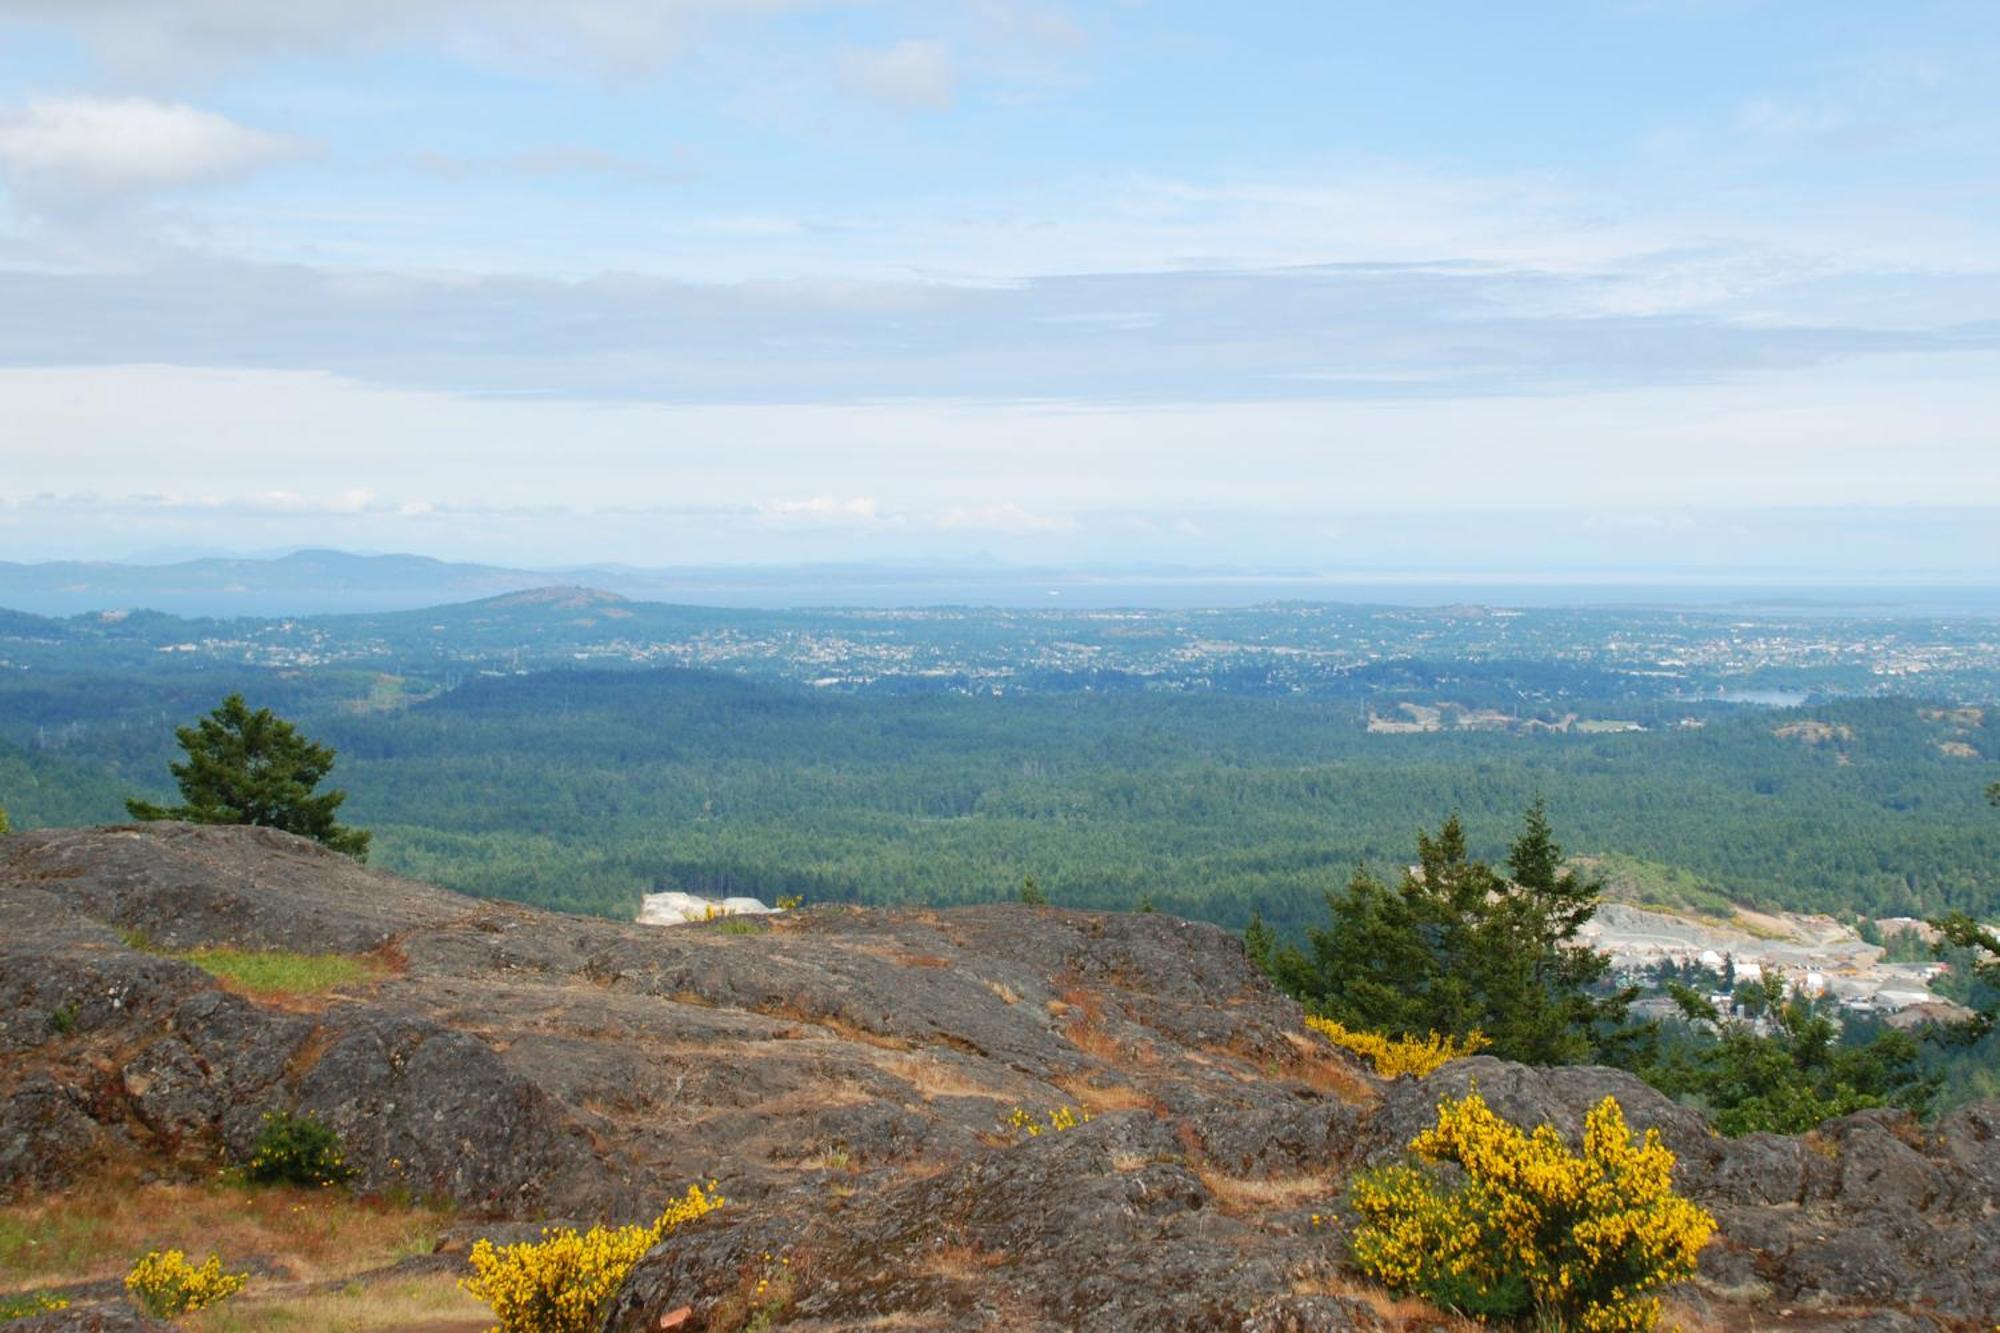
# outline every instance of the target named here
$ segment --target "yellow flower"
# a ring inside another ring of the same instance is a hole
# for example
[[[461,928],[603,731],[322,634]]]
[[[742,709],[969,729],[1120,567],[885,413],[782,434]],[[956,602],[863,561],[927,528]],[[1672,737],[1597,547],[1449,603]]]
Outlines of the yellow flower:
[[[1671,1189],[1673,1158],[1653,1130],[1635,1141],[1614,1098],[1605,1098],[1586,1118],[1583,1153],[1574,1155],[1550,1125],[1525,1133],[1492,1112],[1475,1090],[1462,1099],[1440,1101],[1436,1124],[1410,1141],[1418,1164],[1392,1165],[1359,1176],[1351,1198],[1362,1220],[1351,1241],[1357,1264],[1391,1287],[1419,1290],[1465,1310],[1514,1318],[1535,1310],[1551,1312],[1582,1333],[1641,1333],[1657,1324],[1660,1300],[1649,1292],[1693,1274],[1697,1254],[1715,1230],[1712,1217]],[[1422,1163],[1449,1162],[1463,1168],[1463,1182],[1448,1186]]]
[[[219,1256],[212,1253],[199,1267],[190,1263],[182,1250],[151,1251],[138,1260],[123,1282],[126,1289],[148,1313],[158,1318],[171,1318],[213,1305],[239,1292],[248,1281],[248,1273],[231,1274],[223,1272]]]
[[[543,1240],[495,1247],[488,1239],[478,1240],[468,1257],[475,1276],[460,1281],[463,1288],[492,1307],[501,1333],[593,1333],[601,1324],[605,1308],[639,1258],[681,1226],[723,1206],[725,1202],[712,1180],[707,1191],[693,1184],[648,1226],[594,1227],[581,1234],[571,1228],[544,1229]]]
[[[1422,1039],[1389,1037],[1382,1034],[1351,1029],[1333,1019],[1307,1015],[1305,1024],[1335,1044],[1370,1059],[1379,1075],[1391,1078],[1403,1074],[1425,1077],[1450,1061],[1476,1053],[1490,1044],[1484,1035],[1474,1030],[1461,1039],[1432,1032]]]

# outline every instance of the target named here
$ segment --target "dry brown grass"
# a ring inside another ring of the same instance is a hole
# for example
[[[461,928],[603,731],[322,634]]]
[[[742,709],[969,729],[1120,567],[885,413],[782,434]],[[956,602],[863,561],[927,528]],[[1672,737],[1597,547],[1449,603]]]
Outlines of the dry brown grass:
[[[1320,1092],[1351,1105],[1364,1105],[1374,1102],[1379,1095],[1373,1084],[1324,1043],[1301,1034],[1287,1033],[1288,1039],[1298,1054],[1298,1059],[1283,1071],[1285,1076],[1293,1078]]]
[[[1012,1099],[1014,1094],[981,1081],[965,1070],[949,1062],[919,1053],[886,1062],[884,1067],[891,1073],[908,1083],[925,1099],[941,1096],[970,1096],[999,1101]]]
[[[1138,1088],[1128,1084],[1095,1085],[1082,1075],[1054,1079],[1054,1084],[1070,1096],[1083,1109],[1093,1116],[1120,1111],[1142,1110],[1158,1114],[1162,1109],[1160,1103]]]
[[[1225,1214],[1240,1217],[1252,1217],[1273,1211],[1295,1209],[1316,1201],[1331,1200],[1337,1192],[1328,1177],[1319,1174],[1269,1178],[1244,1178],[1227,1175],[1209,1166],[1197,1167],[1197,1175]]]
[[[1021,997],[1010,987],[1003,983],[988,979],[982,983],[997,997],[1004,1003],[1010,1006],[1018,1004]]]
[[[138,1256],[156,1247],[220,1253],[227,1264],[253,1254],[279,1265],[299,1280],[336,1280],[427,1251],[449,1217],[442,1212],[359,1200],[341,1191],[238,1187],[221,1183],[175,1184],[106,1179],[68,1193],[0,1208],[0,1292],[123,1277]]]
[[[1294,1294],[1331,1296],[1360,1303],[1397,1333],[1486,1333],[1489,1327],[1468,1318],[1441,1311],[1419,1297],[1395,1294],[1377,1285],[1343,1274],[1330,1274],[1319,1277],[1296,1279],[1291,1286]]]
[[[869,1030],[837,1015],[811,1013],[798,1004],[786,1003],[758,1006],[752,1011],[771,1017],[823,1028],[847,1040],[887,1050],[908,1051],[915,1048],[915,1044],[907,1039]]]
[[[927,1253],[920,1269],[927,1275],[954,1281],[974,1281],[988,1270],[1005,1262],[1005,1253],[988,1252],[970,1243],[935,1248]]]
[[[1669,1297],[1663,1301],[1661,1320],[1658,1327],[1664,1333],[1736,1333],[1744,1327],[1739,1322],[1721,1322],[1698,1312],[1685,1302]]]
[[[482,1333],[493,1324],[488,1308],[458,1287],[456,1278],[446,1273],[366,1284],[353,1284],[340,1290],[311,1293],[280,1285],[266,1285],[255,1278],[242,1294],[224,1304],[186,1318],[182,1327],[202,1333],[256,1333],[261,1330],[281,1329],[291,1333],[373,1333],[395,1329],[407,1333]]]
[[[1107,1030],[1100,995],[1080,988],[1064,991],[1059,998],[1050,1002],[1050,1014],[1063,1018],[1062,1035],[1077,1049],[1104,1063],[1122,1067],[1156,1063],[1155,1056],[1149,1049],[1123,1044]]]

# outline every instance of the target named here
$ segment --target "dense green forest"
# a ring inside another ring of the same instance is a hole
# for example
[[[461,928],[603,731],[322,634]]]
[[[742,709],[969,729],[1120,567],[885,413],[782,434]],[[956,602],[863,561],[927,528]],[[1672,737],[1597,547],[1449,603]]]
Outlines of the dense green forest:
[[[1601,734],[1470,731],[1374,734],[1352,700],[1181,692],[843,693],[690,670],[555,671],[479,677],[413,704],[365,672],[241,670],[135,676],[17,673],[0,680],[0,798],[18,826],[120,819],[123,796],[167,797],[173,731],[235,689],[300,721],[341,753],[333,781],[352,793],[342,817],[376,833],[374,862],[476,893],[624,916],[653,888],[886,903],[979,901],[1009,895],[1031,874],[1056,903],[1122,908],[1146,896],[1161,910],[1242,926],[1254,912],[1287,934],[1324,917],[1324,891],[1344,884],[1357,863],[1400,866],[1417,825],[1460,811],[1475,855],[1498,856],[1522,809],[1541,794],[1573,852],[1615,854],[1689,890],[1772,906],[1919,915],[2000,908],[2000,825],[1981,799],[2000,734],[1991,710],[1944,712],[1904,698],[1857,699],[1797,710],[1709,709],[1703,726]]]

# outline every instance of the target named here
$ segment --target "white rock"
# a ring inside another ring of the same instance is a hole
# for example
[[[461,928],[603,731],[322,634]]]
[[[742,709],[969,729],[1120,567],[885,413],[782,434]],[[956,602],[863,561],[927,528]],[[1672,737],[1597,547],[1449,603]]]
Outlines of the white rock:
[[[758,899],[746,897],[732,897],[717,901],[677,891],[644,894],[640,911],[636,919],[638,923],[670,925],[701,921],[723,916],[772,914],[777,910],[766,906]]]

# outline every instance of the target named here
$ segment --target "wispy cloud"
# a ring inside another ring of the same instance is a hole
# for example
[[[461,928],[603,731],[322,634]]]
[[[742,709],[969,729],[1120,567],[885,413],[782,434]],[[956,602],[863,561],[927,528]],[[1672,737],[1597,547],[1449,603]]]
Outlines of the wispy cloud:
[[[709,24],[837,4],[842,0],[569,0],[557,5],[531,0],[139,0],[0,0],[0,15],[80,30],[102,61],[125,78],[178,81],[251,61],[304,54],[352,53],[409,42],[489,62],[557,69],[582,63],[612,70],[645,69],[678,53]]]
[[[844,498],[822,495],[804,499],[774,501],[757,507],[767,521],[779,523],[805,523],[819,525],[872,525],[884,520],[881,508],[876,498],[863,496]]]
[[[483,394],[677,402],[852,402],[900,399],[1145,402],[1541,395],[1723,381],[1866,358],[1975,352],[2000,345],[2000,324],[1975,320],[1886,327],[1813,317],[1810,299],[1800,297],[1800,319],[1728,313],[1614,314],[1601,310],[1600,289],[1624,282],[1620,274],[1572,275],[1474,265],[1348,265],[1266,272],[1176,272],[1049,278],[997,287],[918,283],[701,284],[616,275],[575,283],[522,277],[440,278],[181,258],[149,269],[91,275],[0,270],[0,365],[169,364],[326,370],[377,383]]]
[[[132,98],[75,97],[37,100],[13,111],[0,111],[0,172],[16,197],[39,211],[62,211],[99,206],[161,191],[238,179],[311,152],[310,145],[289,136],[251,128],[214,113],[183,104]]]

